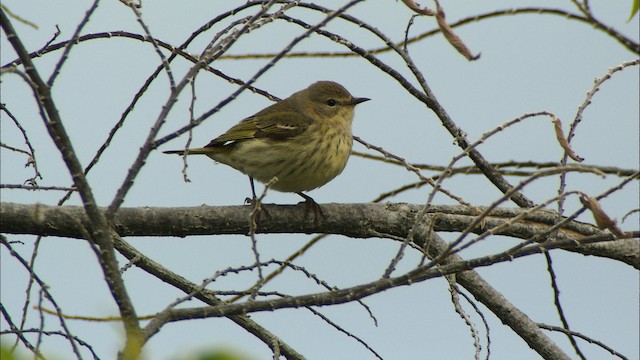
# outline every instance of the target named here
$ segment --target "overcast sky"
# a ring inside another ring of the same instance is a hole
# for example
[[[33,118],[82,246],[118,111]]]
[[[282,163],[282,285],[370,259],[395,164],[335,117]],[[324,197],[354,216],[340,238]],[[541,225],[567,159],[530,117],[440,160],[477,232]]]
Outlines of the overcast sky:
[[[438,34],[409,46],[409,52],[447,112],[473,142],[489,130],[523,114],[546,110],[559,116],[566,130],[596,78],[605,75],[609,68],[638,57],[613,39],[588,25],[559,16],[530,14],[493,18],[456,28],[456,32],[480,59],[469,63]],[[319,80],[339,81],[355,96],[373,99],[357,107],[353,128],[354,134],[412,162],[445,166],[460,150],[432,112],[412,97],[394,80],[361,58],[283,59],[256,82],[256,86],[282,98]],[[87,41],[73,48],[52,93],[81,162],[86,166],[145,80],[160,62],[151,44],[120,38]],[[368,343],[385,359],[471,359],[475,352],[468,328],[453,310],[446,281],[439,279],[395,289],[365,299],[379,322],[377,328],[362,306],[351,304],[319,309],[324,315]],[[565,312],[574,330],[604,342],[631,359],[638,359],[638,273],[629,266],[564,252],[552,252]],[[189,183],[183,182],[181,158],[154,151],[124,202],[124,207],[155,206],[241,205],[250,192],[248,181],[241,173],[203,157],[189,159]],[[603,85],[585,112],[572,146],[587,164],[638,169],[638,66],[621,71]],[[112,316],[118,313],[93,253],[84,241],[46,237],[40,246],[36,269],[65,312],[76,315]],[[250,239],[243,236],[205,236],[184,238],[128,238],[133,246],[168,268],[197,283],[221,269],[253,264]],[[332,236],[320,242],[295,263],[340,289],[379,278],[399,246],[386,238],[361,240]],[[167,98],[168,80],[164,72],[139,102],[100,163],[88,176],[99,206],[108,206],[121,184],[141,144]],[[268,347],[225,318],[166,325],[144,348],[149,359],[184,359],[185,354],[218,347],[230,348],[254,359],[270,358]],[[363,346],[303,309],[252,314],[252,318],[311,359],[363,359],[374,358]],[[543,256],[533,256],[478,270],[481,275],[535,321],[559,325]],[[342,176],[310,194],[318,203],[361,203],[419,179],[401,168],[352,156]],[[37,112],[31,92],[18,75],[2,75],[2,101],[18,117],[34,145],[43,186],[71,186],[71,179]],[[556,162],[563,158],[549,118],[536,116],[491,138],[478,149],[490,162],[517,161]],[[229,8],[234,2],[194,1],[145,1],[140,12],[154,37],[177,46],[203,24]],[[38,25],[38,30],[11,20],[27,49],[36,51],[51,39],[58,24],[61,33],[56,41],[70,38],[89,6],[88,2],[67,1],[4,2],[12,12]],[[238,121],[272,103],[264,97],[247,91],[194,131],[192,144],[200,147]],[[366,1],[347,11],[400,42],[412,13],[400,1]],[[139,315],[156,313],[182,294],[133,267],[123,275]],[[278,52],[304,30],[281,20],[250,33],[231,48],[231,54]],[[0,254],[2,305],[19,321],[28,275],[3,247]],[[82,34],[121,30],[143,34],[132,11],[117,1],[102,1]],[[121,325],[71,321],[72,332],[89,342],[103,359],[112,359],[122,345]],[[491,359],[539,359],[538,355],[482,306],[491,327]],[[598,19],[638,42],[638,15],[627,24],[632,1],[599,1],[590,3]],[[443,185],[472,204],[489,205],[501,195],[483,176],[456,176]],[[208,110],[237,88],[210,73],[200,73],[196,81],[196,115]],[[262,259],[284,259],[311,239],[306,235],[259,235],[258,245]],[[1,184],[20,184],[34,175],[24,156],[1,148]],[[443,2],[449,22],[514,6],[508,1],[463,3]],[[639,208],[637,182],[601,202],[606,211],[620,220],[629,210]],[[621,181],[618,176],[569,175],[567,188],[597,195]],[[322,291],[302,274],[289,271],[266,288],[293,295]],[[371,34],[338,19],[327,26],[362,48],[373,49],[385,45]],[[2,189],[2,202],[56,204],[64,193]],[[220,60],[211,65],[231,76],[247,80],[269,60]],[[184,92],[161,132],[161,137],[189,123],[190,91]],[[537,203],[557,195],[558,177],[536,180],[524,193]],[[464,253],[466,257],[479,256],[508,248],[515,240],[493,237]],[[8,117],[2,114],[1,143],[24,149],[21,134]],[[347,51],[317,36],[302,41],[293,51]],[[239,289],[251,285],[257,275],[247,273],[218,280],[215,289]],[[258,11],[254,7],[201,36],[188,50],[195,55],[231,21]],[[43,352],[61,360],[69,355],[69,344],[58,339],[45,339]],[[404,192],[387,201],[424,204],[431,187]],[[61,54],[59,50],[34,61],[44,78],[48,77]],[[35,239],[31,236],[8,236],[23,256],[29,259]],[[570,1],[522,1],[518,6],[558,7],[576,12]],[[435,28],[435,19],[420,16],[410,28],[411,37]],[[271,191],[265,201],[281,204],[297,204],[299,196]],[[409,78],[410,73],[398,56],[386,52],[379,58]],[[607,352],[583,342],[580,347],[591,360],[612,358]],[[16,57],[3,32],[0,59],[3,66]],[[294,9],[289,13],[313,24],[324,17],[304,9]],[[398,273],[416,266],[421,256],[410,252],[399,265]],[[176,79],[180,79],[191,64],[181,60],[171,64]],[[162,146],[159,150],[181,149],[188,139],[185,135]],[[637,230],[638,212],[621,224],[622,229]],[[568,353],[574,355],[565,337],[552,334]],[[566,201],[568,213],[579,207],[576,196]],[[466,305],[477,327],[484,331],[479,315]],[[40,319],[32,312],[26,327],[37,327]],[[342,1],[322,1],[323,7],[338,8]],[[452,204],[451,200],[438,194],[435,204]],[[57,318],[46,316],[48,327],[57,328]],[[354,151],[374,153],[355,143]],[[76,194],[66,204],[82,204]],[[4,335],[2,344],[11,344],[14,339]],[[579,220],[593,223],[588,213]],[[458,165],[470,165],[465,158]]]

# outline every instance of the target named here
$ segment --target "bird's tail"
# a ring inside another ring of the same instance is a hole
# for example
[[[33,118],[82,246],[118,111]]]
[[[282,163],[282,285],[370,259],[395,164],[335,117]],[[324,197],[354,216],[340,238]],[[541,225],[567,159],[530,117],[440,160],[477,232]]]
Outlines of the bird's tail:
[[[213,153],[211,148],[192,148],[190,149],[164,151],[163,153],[168,154],[174,154],[183,155],[188,154],[186,155],[205,154]]]

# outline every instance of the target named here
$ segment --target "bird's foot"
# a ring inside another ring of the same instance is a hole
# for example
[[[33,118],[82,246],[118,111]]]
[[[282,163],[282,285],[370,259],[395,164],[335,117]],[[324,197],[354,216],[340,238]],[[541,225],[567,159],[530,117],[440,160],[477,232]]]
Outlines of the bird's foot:
[[[313,212],[314,217],[313,218],[314,222],[318,222],[319,219],[326,220],[326,218],[319,204],[316,203],[312,198],[307,195],[300,192],[296,193],[305,199],[304,203],[305,207],[305,218],[309,217],[310,212]]]

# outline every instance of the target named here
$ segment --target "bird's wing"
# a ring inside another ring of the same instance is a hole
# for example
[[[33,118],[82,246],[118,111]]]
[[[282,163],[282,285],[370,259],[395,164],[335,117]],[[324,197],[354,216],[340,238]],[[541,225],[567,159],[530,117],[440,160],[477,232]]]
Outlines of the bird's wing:
[[[206,147],[219,146],[224,145],[230,142],[235,142],[257,138],[267,138],[277,140],[285,140],[291,137],[296,136],[306,131],[313,121],[308,117],[297,112],[279,112],[276,114],[271,114],[259,113],[242,121],[231,128],[225,133],[211,141]]]

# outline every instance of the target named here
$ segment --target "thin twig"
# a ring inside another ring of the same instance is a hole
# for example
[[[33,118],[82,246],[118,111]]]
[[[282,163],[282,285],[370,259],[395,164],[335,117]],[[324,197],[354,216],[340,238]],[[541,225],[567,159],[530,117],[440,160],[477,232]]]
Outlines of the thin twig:
[[[574,331],[569,331],[561,327],[554,326],[541,323],[536,324],[541,328],[546,330],[560,332],[583,339],[589,343],[594,344],[598,346],[607,351],[613,355],[623,360],[628,360],[628,357],[627,357],[608,346],[604,343],[600,341],[596,340],[581,333]]]
[[[85,15],[81,21],[79,22],[77,27],[69,42],[65,46],[63,53],[47,81],[46,85],[50,88],[53,86],[55,80],[60,73],[62,67],[65,63],[68,58],[69,54],[71,50],[77,43],[77,39],[79,35],[82,30],[88,23],[90,18],[97,8],[100,0],[94,0],[93,4],[90,7],[85,13]],[[26,61],[24,65],[27,65]],[[22,60],[24,61],[24,57]]]
[[[64,332],[69,340],[71,346],[74,353],[78,359],[82,359],[80,352],[73,340],[74,337],[70,331],[62,315],[61,309],[48,290],[48,286],[42,281],[38,275],[34,273],[32,268],[27,261],[18,254],[4,236],[0,234],[0,243],[6,247],[10,255],[16,259],[30,274],[30,278],[37,283],[40,288],[42,293],[55,309],[56,313]]]

